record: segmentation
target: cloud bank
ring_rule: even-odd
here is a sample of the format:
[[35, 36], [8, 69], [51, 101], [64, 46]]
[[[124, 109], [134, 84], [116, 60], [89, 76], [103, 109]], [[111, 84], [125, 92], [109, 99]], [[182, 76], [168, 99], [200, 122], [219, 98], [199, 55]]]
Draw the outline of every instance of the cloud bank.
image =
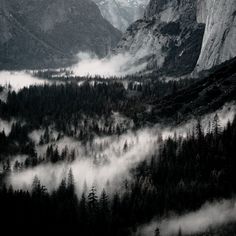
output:
[[[146, 160], [154, 154], [158, 152], [159, 146], [159, 138], [162, 134], [163, 141], [175, 135], [185, 137], [191, 132], [197, 121], [192, 120], [177, 127], [161, 127], [159, 124], [151, 128], [146, 128], [135, 131], [128, 131], [124, 134], [119, 136], [115, 135], [103, 137], [97, 137], [91, 142], [84, 144], [70, 137], [65, 137], [52, 143], [61, 152], [67, 146], [69, 150], [75, 150], [76, 160], [71, 163], [65, 161], [57, 164], [42, 164], [34, 168], [25, 170], [21, 172], [13, 172], [7, 180], [9, 184], [12, 184], [15, 189], [30, 189], [34, 176], [37, 175], [45, 186], [51, 191], [58, 187], [62, 179], [67, 176], [69, 169], [72, 168], [75, 178], [75, 182], [78, 195], [80, 195], [85, 182], [89, 188], [95, 184], [100, 192], [104, 188], [108, 188], [108, 181], [110, 184], [110, 192], [119, 190], [124, 180], [131, 178], [130, 170], [138, 165], [141, 161]], [[232, 121], [235, 113], [235, 106], [230, 104], [217, 111], [222, 128], [226, 125], [228, 121]], [[34, 141], [38, 142], [40, 134], [44, 131], [35, 131], [29, 135]], [[42, 156], [46, 153], [47, 145], [37, 146], [37, 153]], [[206, 129], [210, 118], [214, 117], [215, 113], [206, 116], [203, 120], [203, 125]]]
[[94, 76], [109, 77], [113, 76], [120, 77], [136, 73], [142, 70], [146, 67], [146, 63], [141, 64], [137, 65], [134, 64], [134, 57], [127, 53], [126, 54], [122, 54], [112, 55], [112, 56], [101, 59], [95, 56], [93, 56], [88, 53], [79, 53], [78, 56], [78, 63], [71, 68], [71, 69], [75, 75], [80, 76], [85, 76], [96, 77]]
[[0, 72], [0, 86], [5, 87], [9, 87], [10, 84], [11, 88], [11, 89], [17, 92], [25, 87], [29, 87], [32, 85], [43, 85], [47, 83], [51, 83], [48, 81], [43, 79], [39, 79], [35, 77], [34, 77], [28, 73], [22, 71], [12, 72], [7, 71], [4, 71]]
[[[121, 184], [124, 179], [129, 178], [129, 172], [130, 168], [135, 167], [136, 164], [145, 159], [157, 149], [157, 138], [156, 131], [152, 131], [148, 129], [144, 129], [137, 132], [127, 132], [126, 134], [119, 136], [112, 136], [101, 138], [95, 138], [92, 144], [83, 145], [79, 142], [67, 137], [59, 141], [57, 144], [60, 151], [65, 145], [71, 148], [76, 148], [76, 152], [77, 158], [74, 162], [70, 163], [65, 162], [52, 165], [53, 164], [44, 164], [31, 169], [26, 170], [22, 172], [11, 174], [8, 179], [8, 182], [12, 184], [15, 189], [30, 188], [34, 176], [37, 175], [41, 181], [50, 191], [58, 187], [62, 179], [67, 176], [68, 171], [71, 167], [75, 178], [75, 182], [78, 194], [81, 194], [85, 181], [89, 189], [92, 185], [96, 185], [99, 191], [106, 187], [109, 181], [113, 185], [112, 190]], [[128, 148], [124, 148], [126, 143]]]

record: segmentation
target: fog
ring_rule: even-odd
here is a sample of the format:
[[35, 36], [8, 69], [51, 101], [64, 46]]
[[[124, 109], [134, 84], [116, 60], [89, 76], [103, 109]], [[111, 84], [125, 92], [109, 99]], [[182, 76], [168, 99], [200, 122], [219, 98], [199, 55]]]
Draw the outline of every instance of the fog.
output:
[[204, 232], [210, 228], [211, 228], [232, 222], [236, 221], [236, 200], [221, 200], [223, 201], [212, 203], [207, 203], [198, 210], [194, 212], [191, 212], [187, 214], [179, 216], [174, 216], [158, 221], [153, 221], [149, 224], [146, 225], [139, 228], [137, 235], [142, 236], [155, 236], [155, 231], [157, 227], [160, 229], [160, 234], [163, 236], [173, 235], [177, 235], [181, 228], [182, 234], [187, 234], [199, 233]]
[[14, 122], [13, 120], [9, 121], [4, 120], [0, 119], [0, 132], [4, 131], [7, 136], [11, 131], [11, 127]]
[[[164, 127], [157, 125], [151, 128], [144, 128], [137, 131], [129, 131], [119, 136], [115, 135], [103, 137], [95, 137], [93, 141], [84, 144], [73, 138], [64, 136], [61, 140], [50, 143], [59, 149], [60, 153], [66, 146], [70, 150], [75, 150], [76, 159], [73, 163], [67, 162], [54, 164], [42, 164], [34, 168], [25, 170], [17, 173], [13, 172], [7, 179], [8, 183], [13, 185], [14, 189], [30, 189], [34, 176], [37, 175], [44, 185], [51, 191], [57, 188], [63, 178], [66, 177], [70, 168], [74, 171], [76, 189], [79, 196], [83, 189], [85, 183], [89, 188], [95, 185], [100, 192], [105, 187], [111, 192], [120, 190], [123, 182], [131, 179], [130, 170], [138, 165], [143, 160], [148, 160], [153, 154], [158, 152], [159, 146], [159, 138], [161, 134], [163, 140], [175, 136], [186, 137], [188, 133], [192, 132], [193, 128], [196, 124], [196, 120], [191, 120], [176, 127]], [[232, 121], [236, 110], [234, 104], [229, 104], [217, 111], [220, 121], [222, 127], [226, 125], [228, 121]], [[40, 135], [44, 132], [38, 129], [30, 134], [31, 139], [38, 143]], [[206, 131], [210, 119], [216, 114], [212, 113], [203, 117], [203, 126]], [[38, 155], [44, 156], [48, 145], [37, 145], [37, 151]], [[54, 137], [56, 137], [56, 132], [51, 131]]]
[[1, 71], [0, 74], [0, 86], [6, 87], [9, 88], [9, 84], [11, 89], [17, 92], [21, 89], [25, 87], [29, 87], [32, 85], [42, 85], [46, 83], [49, 83], [49, 81], [43, 79], [39, 79], [35, 77], [34, 77], [29, 73], [28, 73], [21, 71], [12, 72], [6, 71]]
[[[112, 136], [101, 138], [95, 138], [91, 144], [83, 145], [79, 142], [68, 137], [65, 137], [57, 143], [59, 150], [66, 146], [77, 149], [76, 150], [77, 159], [72, 163], [59, 163], [54, 165], [50, 164], [44, 164], [34, 168], [18, 173], [13, 173], [7, 180], [16, 188], [29, 188], [35, 175], [37, 175], [41, 181], [50, 191], [57, 187], [62, 179], [67, 176], [69, 168], [71, 168], [74, 174], [77, 193], [80, 194], [86, 181], [86, 183], [89, 188], [93, 185], [97, 186], [99, 192], [102, 188], [109, 187], [108, 180], [110, 184], [111, 191], [115, 190], [116, 187], [121, 185], [124, 180], [129, 178], [129, 170], [141, 161], [145, 159], [157, 149], [157, 137], [156, 132], [149, 129], [145, 129], [137, 132], [127, 132], [126, 134], [119, 136]], [[42, 146], [37, 150], [43, 153], [47, 146]], [[128, 148], [124, 148], [126, 143]]]
[[75, 75], [82, 76], [89, 76], [93, 77], [97, 75], [100, 76], [104, 77], [115, 76], [120, 77], [136, 73], [142, 70], [146, 67], [146, 63], [135, 65], [134, 62], [135, 61], [132, 55], [128, 54], [120, 54], [114, 55], [101, 59], [88, 53], [79, 53], [78, 56], [78, 63], [71, 68], [71, 69]]

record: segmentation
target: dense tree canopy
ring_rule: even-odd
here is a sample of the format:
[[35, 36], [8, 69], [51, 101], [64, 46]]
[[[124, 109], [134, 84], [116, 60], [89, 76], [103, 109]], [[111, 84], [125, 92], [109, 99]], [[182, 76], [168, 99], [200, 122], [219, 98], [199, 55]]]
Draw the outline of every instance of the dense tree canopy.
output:
[[[37, 176], [33, 180], [31, 192], [19, 191], [13, 191], [11, 187], [7, 188], [3, 184], [0, 191], [1, 199], [0, 203], [5, 222], [20, 226], [25, 222], [38, 228], [44, 218], [44, 226], [51, 231], [76, 232], [82, 235], [130, 235], [137, 230], [137, 226], [148, 222], [154, 217], [162, 217], [172, 210], [179, 214], [197, 209], [207, 201], [211, 201], [223, 198], [231, 198], [236, 192], [236, 161], [235, 157], [236, 147], [236, 119], [224, 129], [220, 129], [220, 125], [215, 116], [208, 133], [203, 134], [200, 120], [195, 129], [186, 139], [174, 137], [162, 142], [161, 150], [152, 157], [150, 161], [144, 161], [132, 170], [133, 180], [129, 182], [122, 194], [117, 193], [109, 196], [104, 189], [99, 196], [94, 185], [87, 193], [82, 193], [78, 199], [75, 193], [73, 170], [69, 170], [67, 180], [63, 179], [58, 189], [51, 193], [41, 184]], [[233, 225], [225, 230], [232, 230]]]

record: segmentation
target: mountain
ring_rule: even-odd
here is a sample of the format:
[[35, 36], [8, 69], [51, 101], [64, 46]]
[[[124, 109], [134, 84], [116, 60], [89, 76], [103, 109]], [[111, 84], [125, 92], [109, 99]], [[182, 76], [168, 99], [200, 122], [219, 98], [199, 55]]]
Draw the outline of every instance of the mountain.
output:
[[161, 99], [154, 100], [150, 103], [153, 107], [152, 113], [147, 118], [147, 120], [155, 118], [153, 119], [157, 122], [163, 121], [167, 122], [172, 119], [177, 119], [181, 120], [186, 119], [190, 119], [194, 117], [201, 116], [208, 113], [213, 112], [226, 104], [231, 102], [235, 102], [236, 96], [236, 57], [234, 58], [214, 67], [207, 71], [200, 73], [198, 79], [194, 80], [195, 82], [184, 88], [176, 92]]
[[198, 22], [203, 22], [206, 26], [203, 41], [201, 52], [198, 61], [197, 66], [197, 70], [199, 71], [211, 68], [212, 67], [232, 58], [236, 56], [236, 0], [220, 0], [216, 1], [212, 0], [198, 0]]
[[236, 2], [232, 0], [209, 1], [205, 0], [151, 0], [146, 10], [144, 17], [133, 24], [126, 31], [114, 53], [124, 53], [129, 52], [135, 59], [135, 63], [141, 63], [146, 62], [148, 71], [156, 71], [160, 74], [168, 76], [180, 76], [188, 74], [195, 70], [199, 71], [210, 68], [235, 56], [236, 56], [235, 31], [235, 22]]
[[23, 0], [0, 0], [0, 68], [6, 69], [9, 68], [37, 68], [54, 67], [66, 65], [74, 60], [76, 54], [80, 51], [88, 51], [96, 54], [101, 57], [105, 56], [110, 50], [110, 48], [116, 45], [121, 36], [120, 32], [116, 29], [106, 20], [102, 16], [96, 4], [89, 0]]
[[150, 0], [93, 0], [98, 6], [101, 12], [105, 19], [106, 19], [115, 27], [120, 30], [124, 32], [128, 27], [131, 23], [135, 22], [137, 19], [142, 18], [146, 7], [149, 1]]
[[147, 62], [147, 69], [152, 71], [157, 70], [161, 73], [171, 76], [176, 75], [182, 75], [186, 73], [190, 73], [195, 67], [201, 48], [202, 40], [204, 32], [204, 24], [197, 22], [197, 6], [196, 1], [182, 0], [184, 1], [172, 0], [151, 0], [151, 1], [146, 10], [144, 18], [137, 21], [129, 27], [123, 36], [116, 50], [116, 53], [123, 53], [128, 52], [133, 55], [137, 62]]

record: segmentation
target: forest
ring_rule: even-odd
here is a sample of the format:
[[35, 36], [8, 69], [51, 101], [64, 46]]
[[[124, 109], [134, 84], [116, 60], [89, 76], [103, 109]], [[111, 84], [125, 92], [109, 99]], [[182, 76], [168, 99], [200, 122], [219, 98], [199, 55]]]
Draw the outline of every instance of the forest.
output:
[[[212, 122], [211, 127], [205, 135], [202, 129], [201, 122], [197, 123], [196, 127], [186, 139], [175, 137], [161, 142], [161, 149], [151, 157], [150, 161], [142, 161], [137, 168], [132, 169], [132, 182], [125, 182], [122, 193], [107, 194], [105, 189], [98, 195], [95, 185], [81, 193], [81, 197], [78, 198], [75, 192], [75, 188], [73, 172], [69, 171], [67, 178], [62, 180], [60, 186], [54, 191], [49, 193], [46, 187], [42, 185], [37, 176], [33, 179], [31, 191], [15, 190], [10, 186], [2, 185], [0, 192], [1, 200], [1, 213], [4, 217], [2, 225], [13, 225], [20, 229], [27, 221], [28, 225], [39, 228], [42, 232], [46, 229], [51, 232], [77, 233], [81, 235], [131, 235], [136, 233], [139, 225], [148, 222], [154, 217], [161, 218], [167, 216], [169, 212], [173, 211], [179, 214], [197, 209], [207, 201], [211, 202], [222, 198], [229, 199], [235, 195], [236, 191], [235, 173], [236, 163], [235, 155], [236, 149], [236, 117], [223, 130], [216, 116]], [[5, 169], [6, 175], [13, 170]], [[215, 230], [209, 228], [208, 232]], [[225, 227], [228, 231], [232, 228]], [[178, 235], [183, 234], [178, 231]]]
[[[61, 82], [28, 87], [15, 92], [12, 88], [0, 87], [0, 93], [7, 90], [7, 100], [0, 100], [0, 119], [10, 126], [8, 130], [1, 127], [0, 138], [0, 206], [2, 218], [1, 225], [11, 231], [11, 225], [24, 233], [26, 224], [38, 231], [54, 233], [59, 232], [90, 236], [101, 235], [127, 236], [132, 235], [142, 236], [142, 226], [154, 220], [158, 223], [174, 214], [179, 216], [196, 211], [207, 203], [213, 203], [224, 199], [229, 200], [234, 199], [236, 192], [236, 116], [226, 124], [222, 124], [217, 113], [208, 122], [207, 128], [202, 119], [206, 114], [215, 112], [228, 103], [234, 104], [236, 96], [235, 69], [236, 60], [232, 61], [202, 75], [197, 79], [184, 79], [177, 81], [165, 81], [154, 75], [146, 76], [128, 76], [122, 79], [112, 78], [108, 80], [101, 78], [72, 78], [70, 74], [66, 77], [53, 78], [51, 72], [38, 72], [34, 74], [44, 79]], [[141, 137], [137, 134], [143, 129], [155, 129], [155, 124], [164, 127], [181, 125], [190, 120], [196, 120], [185, 136], [175, 133], [166, 138], [160, 134], [149, 134], [155, 141], [156, 148], [149, 152], [129, 169], [129, 176], [122, 179], [119, 187], [112, 181], [101, 189], [95, 183], [78, 190], [76, 182], [80, 181], [71, 167], [68, 172], [53, 189], [44, 184], [44, 180], [35, 174], [29, 188], [16, 188], [9, 180], [12, 176], [27, 172], [41, 166], [52, 165], [53, 168], [65, 162], [69, 167], [81, 157], [90, 158], [95, 166], [105, 166], [112, 158], [104, 151], [111, 141], [123, 144], [117, 150], [111, 150], [117, 155], [117, 159], [129, 156], [134, 145], [138, 146], [140, 142], [134, 143], [125, 138], [132, 133], [137, 141]], [[211, 235], [235, 235], [236, 229], [234, 222], [226, 221], [218, 227], [209, 226], [200, 232], [186, 233], [181, 227], [170, 235], [192, 235], [196, 236]], [[153, 236], [165, 236], [161, 226], [156, 223], [153, 230]], [[74, 141], [75, 147], [58, 145], [66, 139]], [[103, 144], [96, 144], [93, 140], [105, 140]], [[131, 154], [131, 160], [141, 153]], [[148, 143], [141, 148], [144, 150], [149, 148]]]

